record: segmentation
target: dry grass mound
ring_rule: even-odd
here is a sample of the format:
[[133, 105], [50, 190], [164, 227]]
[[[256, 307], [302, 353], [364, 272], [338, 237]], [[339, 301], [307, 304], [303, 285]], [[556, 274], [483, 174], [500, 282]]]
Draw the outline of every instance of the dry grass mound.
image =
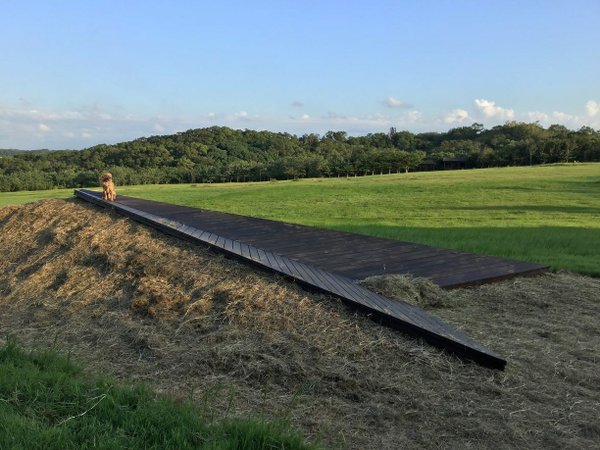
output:
[[497, 372], [457, 359], [352, 312], [333, 298], [309, 293], [292, 284], [196, 246], [181, 242], [99, 208], [76, 201], [53, 200], [0, 210], [0, 340], [12, 333], [29, 348], [56, 345], [90, 368], [124, 378], [145, 381], [160, 390], [205, 404], [215, 417], [242, 415], [286, 415], [312, 439], [318, 437], [329, 446], [343, 448], [507, 448], [511, 447], [594, 448], [600, 439], [600, 335], [598, 331], [600, 280], [564, 273], [518, 279], [476, 288], [442, 291], [425, 281], [398, 277], [367, 282], [377, 290], [411, 301], [459, 327], [509, 360], [506, 372]]

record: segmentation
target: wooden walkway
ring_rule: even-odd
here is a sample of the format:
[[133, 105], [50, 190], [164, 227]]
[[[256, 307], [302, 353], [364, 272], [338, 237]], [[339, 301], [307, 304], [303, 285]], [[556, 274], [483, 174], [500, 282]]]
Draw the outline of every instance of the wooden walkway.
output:
[[192, 208], [122, 196], [114, 203], [104, 202], [98, 192], [76, 189], [75, 194], [80, 198], [105, 207], [111, 207], [123, 214], [167, 233], [190, 241], [204, 243], [223, 252], [293, 279], [309, 287], [335, 296], [393, 326], [488, 367], [503, 369], [507, 361], [447, 324], [412, 305], [384, 297], [357, 284], [356, 279], [375, 274], [410, 273], [419, 276], [428, 276], [442, 286], [446, 287], [503, 278], [519, 273], [543, 272], [547, 267], [481, 256], [347, 233], [338, 232]]
[[243, 216], [150, 201], [131, 197], [119, 196], [118, 204], [153, 213], [162, 217], [260, 248], [264, 250], [317, 266], [325, 270], [357, 280], [374, 275], [405, 274], [428, 278], [441, 287], [450, 288], [495, 281], [518, 275], [533, 274], [546, 271], [549, 267], [537, 264], [469, 253], [456, 250], [441, 249], [413, 243], [291, 224]]

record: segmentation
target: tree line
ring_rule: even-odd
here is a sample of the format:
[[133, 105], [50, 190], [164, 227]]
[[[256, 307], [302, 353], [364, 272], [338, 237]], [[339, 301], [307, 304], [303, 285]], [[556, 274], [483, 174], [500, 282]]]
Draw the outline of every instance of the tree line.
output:
[[373, 133], [362, 136], [349, 136], [343, 131], [330, 131], [321, 136], [313, 133], [300, 136], [290, 134], [216, 127], [189, 130], [171, 135], [146, 137], [112, 145], [99, 145], [82, 150], [23, 152], [0, 152], [0, 191], [9, 191], [83, 187], [96, 185], [100, 171], [111, 171], [118, 185], [174, 183], [196, 183], [348, 176], [443, 168], [445, 161], [460, 159], [462, 166], [474, 168], [529, 165], [579, 161], [600, 161], [600, 131], [585, 126], [575, 132], [559, 124], [545, 128], [536, 123], [508, 122], [488, 129], [477, 123], [443, 132], [413, 133], [392, 128], [386, 133]]

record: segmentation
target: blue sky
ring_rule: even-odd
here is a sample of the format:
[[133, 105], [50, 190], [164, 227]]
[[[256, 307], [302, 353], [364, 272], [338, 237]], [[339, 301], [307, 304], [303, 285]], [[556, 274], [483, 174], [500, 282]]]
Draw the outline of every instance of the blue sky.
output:
[[575, 130], [585, 124], [600, 129], [600, 0], [502, 1], [498, 0], [328, 1], [143, 1], [5, 0], [0, 3], [0, 148], [79, 148], [214, 125], [297, 133], [343, 130], [355, 135], [387, 130], [438, 131], [479, 122], [489, 127], [511, 120], [548, 124], [561, 123]]

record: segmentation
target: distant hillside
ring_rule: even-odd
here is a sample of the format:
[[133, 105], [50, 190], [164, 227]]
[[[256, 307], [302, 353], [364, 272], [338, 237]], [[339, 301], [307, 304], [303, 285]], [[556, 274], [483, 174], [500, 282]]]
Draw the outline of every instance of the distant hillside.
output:
[[0, 156], [7, 156], [18, 155], [27, 154], [38, 153], [36, 154], [43, 153], [47, 153], [51, 151], [51, 150], [44, 149], [34, 150], [28, 150], [8, 149], [0, 149]]
[[[370, 282], [387, 295], [414, 302], [509, 358], [506, 372], [497, 372], [459, 359], [377, 323], [332, 298], [304, 291], [297, 285], [140, 225], [106, 210], [74, 200], [50, 200], [0, 210], [0, 341], [12, 335], [28, 348], [58, 348], [96, 372], [147, 383], [159, 391], [199, 403], [212, 420], [243, 415], [283, 417], [310, 438], [318, 437], [331, 448], [371, 450], [410, 448], [596, 448], [600, 437], [598, 349], [600, 345], [598, 329], [600, 280], [567, 273], [515, 279], [481, 287], [444, 291], [425, 280], [395, 277]], [[18, 398], [17, 392], [2, 404], [9, 409]]]
[[390, 129], [388, 133], [377, 133], [353, 137], [342, 131], [331, 131], [322, 136], [311, 134], [296, 136], [291, 134], [217, 127], [190, 130], [172, 135], [155, 136], [112, 145], [98, 145], [81, 151], [21, 152], [0, 159], [0, 191], [7, 191], [81, 187], [96, 185], [100, 171], [109, 170], [120, 185], [142, 184], [240, 181], [357, 175], [415, 170], [456, 169], [474, 167], [511, 166], [576, 161], [600, 161], [600, 132], [587, 127], [574, 132], [560, 125], [553, 125], [546, 129], [538, 125], [512, 122], [486, 130], [480, 124], [452, 129], [445, 133], [415, 133]]

